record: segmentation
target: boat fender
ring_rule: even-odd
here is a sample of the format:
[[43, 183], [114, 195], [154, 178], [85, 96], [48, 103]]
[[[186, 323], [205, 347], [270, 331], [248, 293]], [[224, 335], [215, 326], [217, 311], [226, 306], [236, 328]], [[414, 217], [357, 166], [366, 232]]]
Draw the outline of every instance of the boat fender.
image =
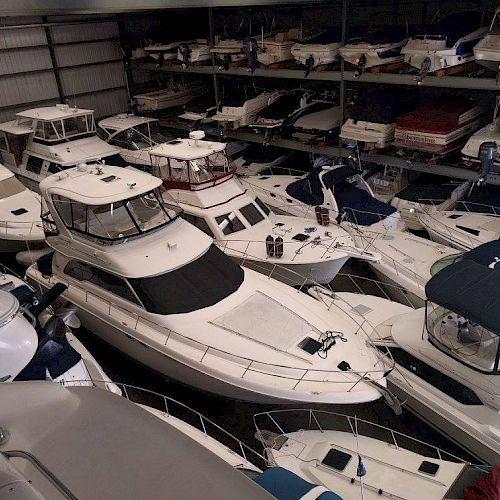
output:
[[275, 244], [273, 236], [269, 235], [266, 238], [265, 242], [266, 246], [266, 252], [269, 257], [273, 257], [274, 256], [275, 248]]
[[328, 226], [330, 222], [329, 214], [329, 210], [325, 207], [322, 207], [321, 210], [321, 220], [320, 224], [326, 226]]
[[305, 62], [305, 75], [303, 76], [307, 77], [313, 69], [315, 61], [314, 62], [314, 57], [311, 55], [309, 55]]
[[321, 206], [316, 206], [315, 209], [315, 214], [317, 222], [321, 225]]
[[279, 236], [275, 239], [274, 250], [275, 257], [280, 258], [282, 257], [284, 252], [284, 248], [283, 239]]

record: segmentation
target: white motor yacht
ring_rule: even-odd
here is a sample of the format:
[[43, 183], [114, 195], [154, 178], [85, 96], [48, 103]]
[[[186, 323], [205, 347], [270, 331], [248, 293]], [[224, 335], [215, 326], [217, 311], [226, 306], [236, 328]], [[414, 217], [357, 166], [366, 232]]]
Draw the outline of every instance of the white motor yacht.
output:
[[249, 89], [248, 92], [241, 94], [236, 97], [228, 96], [222, 99], [222, 106], [213, 117], [213, 120], [218, 122], [230, 129], [235, 129], [252, 124], [259, 111], [273, 103], [280, 95], [280, 92], [266, 92], [258, 93], [253, 89]]
[[263, 35], [258, 42], [258, 51], [257, 58], [259, 63], [263, 65], [270, 65], [293, 60], [294, 58], [291, 50], [295, 43], [302, 38], [302, 28], [291, 28], [290, 30], [277, 33], [275, 35], [264, 37]]
[[158, 111], [164, 109], [182, 106], [198, 96], [205, 94], [208, 90], [206, 84], [200, 81], [187, 81], [181, 80], [175, 81], [171, 79], [168, 85], [162, 88], [138, 94], [133, 96], [141, 113]]
[[470, 250], [482, 244], [499, 239], [500, 235], [500, 211], [496, 208], [491, 206], [491, 210], [497, 214], [462, 211], [438, 211], [426, 210], [424, 206], [423, 208], [415, 213], [420, 223], [434, 241], [451, 246], [459, 250], [464, 251]]
[[401, 54], [401, 50], [409, 40], [407, 31], [401, 27], [395, 26], [378, 30], [366, 36], [349, 41], [343, 46], [338, 49], [342, 58], [356, 67], [358, 73], [361, 73], [364, 69], [382, 65], [391, 64], [404, 61], [404, 55]]
[[159, 127], [159, 120], [154, 118], [139, 116], [131, 114], [119, 114], [99, 121], [98, 126], [98, 132], [105, 141], [116, 147], [119, 153], [127, 165], [133, 166], [141, 169], [149, 170], [151, 165], [149, 153], [156, 145], [173, 139], [173, 137], [168, 137]]
[[497, 97], [497, 99], [492, 122], [488, 124], [476, 132], [470, 137], [461, 151], [463, 156], [464, 161], [471, 165], [476, 166], [483, 163], [482, 152], [482, 146], [487, 143], [493, 146], [492, 165], [490, 166], [497, 169], [500, 168], [500, 117], [499, 113], [500, 105], [500, 97]]
[[[329, 307], [277, 281], [239, 266], [214, 245], [213, 239], [181, 218], [182, 211], [176, 204], [163, 201], [166, 194], [159, 191], [163, 181], [139, 170], [100, 165], [82, 166], [45, 178], [40, 187], [50, 213], [43, 216], [48, 244], [55, 252], [42, 257], [26, 271], [30, 279], [45, 288], [61, 282], [68, 287], [61, 296], [78, 306], [81, 322], [102, 339], [156, 371], [201, 389], [231, 397], [255, 401], [284, 401], [353, 403], [374, 400], [384, 394], [385, 373], [391, 367], [379, 365], [379, 353], [367, 343], [362, 331], [372, 319], [378, 323], [393, 315], [400, 305], [374, 296], [371, 311], [362, 310], [363, 316], [337, 305]], [[329, 348], [333, 335], [336, 346]]]
[[428, 73], [441, 69], [464, 64], [475, 59], [473, 48], [487, 32], [487, 27], [480, 27], [483, 19], [483, 12], [478, 11], [467, 11], [451, 14], [442, 18], [435, 24], [428, 27], [423, 34], [413, 36], [402, 49], [406, 62], [419, 70], [419, 75], [424, 76]]
[[[217, 440], [208, 441], [206, 435], [197, 436], [194, 429], [184, 422], [146, 406], [132, 403], [125, 398], [94, 387], [67, 387], [45, 382], [17, 382], [9, 384], [0, 384], [0, 416], [2, 435], [0, 446], [0, 496], [25, 500], [93, 498], [119, 499], [130, 498], [195, 498], [201, 496], [207, 499], [234, 498], [254, 500], [276, 498], [259, 484], [266, 484], [266, 476], [241, 456], [239, 467], [236, 463], [236, 454], [230, 455]], [[258, 476], [256, 482], [249, 478]]]
[[433, 174], [421, 173], [406, 186], [399, 191], [395, 193], [391, 201], [391, 205], [398, 209], [407, 227], [412, 230], [422, 230], [424, 227], [419, 219], [419, 212], [424, 210], [429, 213], [452, 210], [456, 207], [459, 201], [465, 198], [472, 185], [471, 181], [466, 181]]
[[257, 175], [266, 170], [278, 167], [291, 156], [291, 152], [288, 150], [272, 146], [257, 144], [253, 144], [244, 150], [232, 157], [232, 162], [236, 169], [236, 174], [240, 176], [248, 176]]
[[474, 55], [477, 62], [491, 70], [496, 71], [500, 71], [500, 7], [496, 9], [496, 11], [488, 32], [481, 41], [476, 44], [474, 48]]
[[342, 115], [340, 107], [330, 101], [316, 100], [308, 105], [303, 111], [300, 111], [294, 115], [293, 119], [287, 122], [293, 131], [292, 136], [300, 140], [307, 140], [323, 138], [337, 129], [342, 125]]
[[40, 217], [40, 196], [25, 187], [14, 175], [11, 171], [0, 164], [0, 252], [15, 252], [42, 245], [45, 238]]
[[146, 55], [151, 57], [157, 61], [157, 66], [159, 67], [163, 66], [164, 62], [168, 60], [169, 61], [176, 60], [178, 56], [178, 52], [179, 46], [183, 45], [188, 45], [198, 42], [195, 40], [187, 40], [183, 41], [164, 42], [152, 43], [144, 47], [144, 51]]
[[261, 175], [241, 179], [244, 186], [252, 189], [259, 198], [277, 213], [288, 214], [315, 220], [321, 217], [321, 212], [326, 219], [325, 224], [334, 223], [338, 221], [349, 220], [356, 224], [374, 228], [379, 227], [389, 229], [404, 229], [404, 225], [401, 220], [398, 211], [393, 207], [376, 199], [367, 183], [361, 176], [360, 171], [341, 164], [330, 167], [317, 167], [307, 174], [299, 173], [295, 175]]
[[216, 37], [214, 47], [210, 49], [210, 52], [214, 54], [217, 59], [222, 63], [222, 67], [227, 70], [232, 62], [245, 61], [247, 57], [243, 49], [243, 39], [235, 39], [219, 37]]
[[500, 275], [495, 268], [500, 250], [498, 242], [492, 242], [465, 254], [462, 259], [443, 268], [428, 281], [425, 289], [428, 300], [425, 307], [396, 316], [384, 322], [374, 330], [373, 337], [382, 346], [388, 347], [398, 366], [389, 376], [389, 384], [406, 403], [411, 410], [479, 459], [492, 465], [500, 461], [500, 373], [499, 368], [500, 350], [500, 328], [498, 311], [499, 303]]
[[54, 106], [30, 109], [16, 114], [17, 119], [0, 124], [0, 150], [4, 165], [17, 175], [22, 182], [30, 189], [38, 191], [38, 183], [46, 176], [88, 161], [103, 159], [114, 164], [120, 164], [117, 150], [98, 137], [96, 133], [93, 110], [83, 109], [72, 107], [66, 104], [58, 104]]
[[380, 281], [390, 286], [383, 287], [385, 292], [392, 299], [413, 307], [423, 307], [425, 300], [425, 285], [430, 278], [444, 266], [457, 259], [460, 255], [454, 248], [419, 237], [407, 231], [388, 231], [384, 228], [367, 228], [359, 225], [343, 223], [344, 227], [354, 240], [356, 247], [374, 252], [381, 256], [380, 260], [370, 262], [370, 266]]
[[98, 386], [120, 394], [120, 389], [112, 383], [98, 363], [71, 331], [71, 326], [78, 327], [79, 321], [71, 307], [60, 307], [54, 311], [51, 306], [64, 290], [62, 285], [53, 285], [43, 294], [37, 292], [19, 277], [6, 270], [0, 274], [0, 382], [8, 382], [26, 380], [49, 380], [66, 385]]
[[201, 140], [204, 133], [192, 132], [189, 139], [181, 139], [160, 145], [150, 151], [153, 168], [152, 172], [163, 180], [163, 186], [183, 210], [183, 217], [214, 239], [223, 251], [244, 265], [292, 285], [320, 283], [325, 284], [331, 281], [350, 257], [376, 261], [380, 256], [368, 251], [359, 251], [347, 233], [340, 226], [324, 227], [305, 218], [274, 214], [253, 192], [246, 189], [234, 175], [236, 170], [226, 155], [226, 144]]
[[339, 58], [339, 50], [342, 45], [342, 38], [341, 31], [337, 26], [328, 30], [323, 31], [315, 35], [301, 41], [292, 46], [291, 51], [295, 59], [306, 67], [306, 76], [310, 71], [318, 66], [333, 63]]
[[264, 445], [266, 455], [272, 465], [284, 467], [306, 480], [315, 482], [333, 490], [344, 499], [359, 498], [359, 490], [362, 489], [361, 499], [372, 500], [383, 498], [413, 500], [417, 491], [421, 498], [440, 499], [463, 498], [463, 491], [485, 476], [490, 468], [486, 466], [470, 465], [452, 454], [392, 429], [351, 416], [325, 411], [309, 409], [274, 410], [256, 414], [254, 420], [257, 431], [256, 436]]

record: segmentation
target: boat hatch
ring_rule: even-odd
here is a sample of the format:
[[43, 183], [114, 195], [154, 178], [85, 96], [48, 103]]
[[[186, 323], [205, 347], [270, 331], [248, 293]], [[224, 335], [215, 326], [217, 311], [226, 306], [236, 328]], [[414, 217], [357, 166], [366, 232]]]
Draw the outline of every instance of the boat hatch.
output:
[[322, 333], [299, 315], [272, 298], [259, 291], [253, 294], [240, 304], [212, 321], [213, 324], [254, 341], [264, 344], [281, 351], [287, 351], [298, 344], [299, 340], [313, 333], [318, 335]]
[[334, 448], [331, 448], [328, 452], [322, 461], [322, 464], [332, 468], [339, 471], [344, 471], [353, 456], [350, 454]]
[[439, 469], [439, 464], [424, 460], [419, 467], [418, 471], [430, 475], [431, 475], [435, 476]]
[[322, 344], [322, 343], [310, 337], [307, 337], [301, 341], [298, 345], [299, 348], [310, 354], [314, 354], [321, 348]]

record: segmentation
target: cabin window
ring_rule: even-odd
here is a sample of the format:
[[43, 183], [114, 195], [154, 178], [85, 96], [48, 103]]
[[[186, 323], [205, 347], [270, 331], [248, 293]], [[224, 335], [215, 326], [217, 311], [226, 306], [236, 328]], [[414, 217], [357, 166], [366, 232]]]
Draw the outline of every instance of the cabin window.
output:
[[15, 177], [13, 176], [0, 181], [0, 199], [7, 198], [13, 196], [22, 192], [27, 188]]
[[264, 216], [259, 212], [255, 205], [251, 203], [239, 209], [240, 212], [248, 222], [252, 226], [264, 220]]
[[213, 233], [205, 219], [203, 217], [199, 217], [183, 212], [183, 213], [182, 217], [191, 224], [193, 225], [202, 231], [206, 234], [213, 238], [215, 237]]
[[114, 137], [110, 142], [111, 145], [129, 150], [137, 150], [148, 147], [150, 144], [143, 139], [140, 134], [136, 133], [135, 129], [128, 129], [121, 132]]
[[64, 131], [65, 137], [68, 137], [85, 133], [92, 130], [87, 124], [86, 116], [84, 115], [82, 116], [76, 116], [67, 118], [63, 120]]
[[105, 141], [107, 141], [110, 133], [114, 133], [116, 131], [112, 129], [109, 129], [109, 131], [100, 127], [98, 127], [96, 131], [97, 134], [99, 138]]
[[111, 293], [136, 304], [141, 305], [137, 298], [125, 279], [114, 275], [85, 263], [72, 260], [65, 266], [64, 273], [69, 276], [74, 278], [79, 281], [86, 281], [106, 290]]
[[64, 169], [62, 166], [56, 163], [52, 162], [50, 162], [49, 167], [48, 165], [47, 171], [52, 174], [60, 172]]
[[228, 235], [232, 233], [240, 231], [246, 228], [237, 216], [235, 212], [232, 212], [227, 214], [216, 217], [216, 221], [224, 235]]
[[255, 201], [259, 207], [263, 212], [267, 217], [269, 215], [271, 211], [268, 206], [257, 197], [255, 200]]
[[28, 156], [26, 166], [26, 170], [33, 173], [38, 174], [40, 173], [44, 160], [41, 158], [35, 156], [29, 155]]
[[471, 321], [459, 314], [440, 307], [433, 308], [428, 302], [426, 308], [426, 326], [429, 336], [429, 341], [444, 353], [467, 365], [476, 370], [487, 373], [498, 373], [498, 353], [500, 345], [500, 337], [482, 326]]

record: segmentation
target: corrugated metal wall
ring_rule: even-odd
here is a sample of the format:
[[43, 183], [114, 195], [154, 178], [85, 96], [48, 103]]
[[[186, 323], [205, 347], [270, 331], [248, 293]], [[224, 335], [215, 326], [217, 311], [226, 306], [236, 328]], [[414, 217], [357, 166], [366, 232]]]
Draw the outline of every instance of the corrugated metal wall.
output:
[[[14, 118], [16, 112], [33, 107], [43, 106], [66, 100], [70, 103], [94, 109], [98, 117], [114, 114], [128, 110], [128, 96], [117, 21], [100, 21], [97, 16], [85, 18], [80, 17], [76, 20], [82, 24], [69, 24], [54, 26], [21, 27], [13, 29], [0, 29], [0, 122]], [[0, 24], [20, 25], [74, 21], [70, 18], [49, 18], [43, 20], [39, 18], [17, 18], [1, 19]], [[58, 87], [58, 78], [60, 83], [61, 96]], [[49, 45], [53, 48], [52, 56]]]

